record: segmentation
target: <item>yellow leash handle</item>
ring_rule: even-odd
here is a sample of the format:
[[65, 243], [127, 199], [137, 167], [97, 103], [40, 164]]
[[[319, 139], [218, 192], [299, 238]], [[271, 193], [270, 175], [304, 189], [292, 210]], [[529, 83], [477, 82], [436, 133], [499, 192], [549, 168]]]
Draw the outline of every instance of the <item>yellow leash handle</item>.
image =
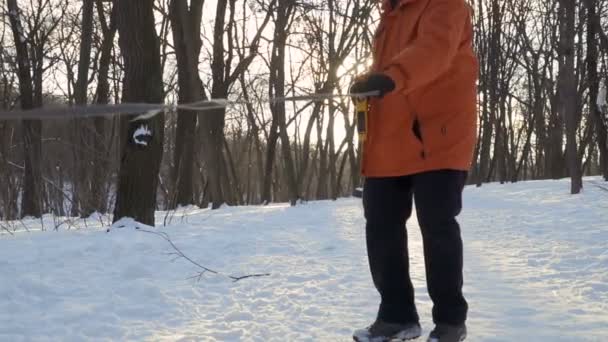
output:
[[359, 142], [365, 142], [367, 138], [367, 127], [369, 106], [368, 105], [368, 97], [356, 97], [355, 99], [356, 111], [357, 129], [359, 137]]

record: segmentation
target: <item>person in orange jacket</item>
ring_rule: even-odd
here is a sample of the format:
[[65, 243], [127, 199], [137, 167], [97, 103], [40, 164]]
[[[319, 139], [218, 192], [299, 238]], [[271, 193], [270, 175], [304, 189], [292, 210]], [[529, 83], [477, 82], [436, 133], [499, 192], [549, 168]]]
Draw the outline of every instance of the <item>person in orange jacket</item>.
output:
[[370, 99], [366, 139], [363, 146], [361, 171], [365, 178], [363, 194], [368, 256], [373, 281], [380, 294], [381, 300], [376, 321], [368, 328], [356, 331], [353, 337], [357, 341], [405, 340], [420, 337], [421, 329], [414, 299], [414, 291], [409, 273], [409, 262], [405, 224], [411, 215], [414, 201], [423, 239], [428, 292], [433, 302], [433, 319], [435, 326], [427, 341], [436, 342], [454, 342], [465, 340], [468, 305], [463, 295], [463, 246], [459, 224], [456, 219], [462, 209], [462, 195], [477, 139], [477, 96], [478, 62], [472, 45], [473, 35], [470, 8], [464, 0], [384, 0], [381, 20], [374, 39], [372, 70], [360, 78], [351, 86], [351, 94], [378, 91], [381, 95]]

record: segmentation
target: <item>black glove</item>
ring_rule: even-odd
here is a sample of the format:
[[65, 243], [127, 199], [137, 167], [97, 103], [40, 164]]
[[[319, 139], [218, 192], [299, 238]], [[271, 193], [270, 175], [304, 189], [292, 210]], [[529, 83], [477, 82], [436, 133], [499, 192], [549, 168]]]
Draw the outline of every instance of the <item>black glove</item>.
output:
[[379, 97], [383, 97], [385, 94], [390, 92], [394, 90], [396, 86], [394, 81], [388, 76], [384, 74], [380, 73], [373, 73], [366, 78], [358, 81], [353, 84], [350, 89], [351, 94], [372, 92], [373, 91], [379, 91]]

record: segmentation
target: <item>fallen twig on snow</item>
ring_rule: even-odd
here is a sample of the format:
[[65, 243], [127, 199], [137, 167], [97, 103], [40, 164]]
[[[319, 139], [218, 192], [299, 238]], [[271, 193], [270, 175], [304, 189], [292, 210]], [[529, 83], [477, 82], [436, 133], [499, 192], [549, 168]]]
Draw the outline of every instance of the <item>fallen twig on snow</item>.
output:
[[601, 185], [599, 182], [593, 181], [585, 181], [588, 183], [604, 191], [608, 192], [608, 186]]
[[183, 253], [173, 242], [170, 238], [168, 234], [164, 232], [157, 232], [144, 229], [137, 227], [136, 226], [136, 230], [147, 233], [152, 234], [159, 236], [169, 243], [175, 251], [174, 253], [170, 253], [170, 255], [174, 255], [178, 258], [182, 258], [186, 260], [196, 266], [202, 270], [196, 275], [186, 279], [197, 279], [198, 282], [206, 273], [210, 273], [216, 275], [222, 276], [231, 279], [234, 283], [244, 279], [262, 277], [270, 276], [270, 273], [252, 274], [241, 276], [237, 276], [227, 275], [215, 270], [206, 267], [195, 261]]
[[0, 227], [11, 235], [14, 235], [13, 231], [12, 233], [0, 220]]

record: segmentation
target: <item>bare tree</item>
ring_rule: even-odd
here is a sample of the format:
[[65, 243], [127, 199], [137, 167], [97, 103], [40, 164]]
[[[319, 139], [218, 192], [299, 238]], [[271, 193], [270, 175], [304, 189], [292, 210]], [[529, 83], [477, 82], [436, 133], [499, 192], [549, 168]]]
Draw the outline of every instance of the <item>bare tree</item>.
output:
[[[202, 205], [241, 204], [333, 198], [350, 194], [360, 182], [356, 132], [350, 99], [300, 102], [266, 102], [270, 98], [313, 93], [344, 94], [353, 76], [361, 72], [368, 57], [379, 8], [377, 0], [321, 0], [310, 1], [274, 0], [220, 0], [204, 5], [204, 0], [158, 0], [143, 4], [128, 0], [86, 0], [78, 4], [65, 0], [6, 1], [3, 5], [0, 54], [0, 106], [7, 111], [18, 105], [30, 109], [50, 102], [72, 104], [131, 102], [196, 102], [209, 97], [243, 101], [242, 105], [210, 111], [180, 111], [165, 122], [161, 115], [144, 123], [117, 119], [75, 120], [71, 126], [62, 121], [35, 122], [0, 122], [0, 186], [8, 190], [0, 196], [2, 217], [18, 216], [17, 194], [23, 192], [23, 215], [39, 215], [48, 209], [62, 215], [71, 208], [74, 216], [109, 210], [116, 190], [116, 220], [125, 215], [152, 223], [154, 206]], [[585, 0], [581, 2], [521, 0], [474, 0], [475, 44], [480, 62], [478, 142], [470, 182], [478, 184], [571, 176], [573, 193], [582, 186], [582, 176], [603, 173], [608, 180], [607, 118], [606, 91], [602, 81], [608, 78], [607, 0]], [[117, 188], [112, 183], [116, 176], [120, 177]]]
[[[587, 9], [587, 74], [589, 90], [589, 107], [590, 121], [595, 128], [600, 161], [600, 170], [606, 180], [608, 180], [608, 144], [607, 140], [608, 128], [606, 124], [608, 120], [604, 120], [601, 110], [598, 106], [598, 101], [600, 82], [598, 71], [598, 51], [598, 38], [603, 35], [603, 30], [601, 26], [600, 17], [597, 13], [597, 0], [585, 0], [584, 2]], [[603, 49], [608, 49], [608, 43]]]
[[[93, 146], [97, 154], [93, 159], [92, 172], [91, 198], [94, 208], [103, 214], [108, 210], [108, 194], [111, 177], [109, 171], [112, 164], [108, 161], [113, 159], [112, 146], [113, 137], [114, 133], [107, 134], [108, 120], [104, 118], [94, 118]], [[108, 19], [102, 0], [96, 0], [96, 7], [101, 28], [102, 36], [98, 66], [97, 79], [97, 86], [95, 94], [95, 102], [99, 104], [106, 104], [110, 102], [110, 87], [109, 74], [113, 56], [114, 42], [117, 30], [117, 6], [113, 6]], [[117, 120], [113, 120], [111, 123], [117, 122]]]
[[[201, 27], [203, 0], [192, 0], [189, 6], [187, 0], [172, 0], [170, 4], [170, 15], [173, 38], [177, 61], [179, 89], [179, 102], [184, 103], [197, 102], [206, 98], [205, 92], [199, 74], [199, 57], [202, 45], [201, 36]], [[194, 203], [193, 192], [193, 178], [196, 137], [197, 112], [179, 110], [175, 138], [175, 149], [173, 165], [173, 182], [176, 187], [175, 201], [170, 206], [187, 205]]]
[[[296, 8], [294, 2], [289, 0], [278, 0], [277, 12], [274, 24], [275, 28], [272, 45], [272, 50], [270, 60], [269, 95], [270, 98], [281, 98], [285, 96], [285, 53], [291, 20]], [[285, 102], [271, 102], [270, 107], [273, 118], [273, 123], [281, 140], [282, 156], [288, 184], [290, 202], [294, 206], [301, 195], [298, 186], [295, 168], [289, 136], [287, 130], [286, 109]], [[269, 155], [267, 159], [271, 161], [275, 158]], [[268, 201], [268, 197], [264, 200]]]
[[[73, 191], [74, 205], [72, 209], [72, 216], [82, 215], [87, 216], [91, 214], [94, 210], [91, 194], [92, 183], [90, 173], [92, 164], [88, 155], [81, 146], [93, 146], [91, 131], [93, 131], [91, 124], [93, 120], [74, 119], [72, 123], [72, 139], [75, 170], [73, 177]], [[87, 96], [89, 81], [89, 70], [91, 63], [91, 54], [93, 34], [94, 6], [94, 0], [84, 0], [82, 8], [82, 27], [80, 43], [78, 67], [76, 86], [74, 90], [75, 100], [76, 105], [86, 105], [88, 101]]]
[[[356, 56], [353, 52], [358, 44], [364, 45], [359, 48], [369, 53], [371, 47], [361, 39], [372, 19], [373, 1], [339, 1], [329, 0], [326, 8], [321, 8], [306, 14], [308, 42], [312, 45], [310, 49], [314, 55], [309, 59], [314, 76], [315, 92], [322, 93], [332, 93], [338, 89], [350, 84], [339, 81], [360, 68], [359, 62], [369, 56]], [[322, 168], [319, 174], [326, 174], [330, 177], [320, 177], [317, 192], [317, 197], [322, 198], [330, 197], [336, 199], [340, 191], [341, 175], [345, 159], [339, 166], [339, 157], [344, 147], [348, 146], [347, 155], [351, 156], [351, 161], [355, 163], [354, 154], [354, 125], [348, 123], [352, 114], [348, 108], [332, 100], [327, 106], [320, 102], [315, 103], [305, 133], [299, 173], [299, 179], [300, 187], [307, 170], [310, 156], [309, 149], [310, 135], [315, 122], [321, 118], [321, 111], [326, 110], [327, 123], [325, 143], [319, 152]], [[346, 138], [337, 149], [334, 136], [336, 115], [343, 111], [345, 122]], [[353, 58], [355, 62], [353, 67], [342, 70], [348, 58]], [[352, 172], [357, 175], [357, 165], [351, 164]], [[322, 11], [327, 16], [319, 16], [317, 11]]]
[[[19, 213], [18, 208], [19, 188], [19, 171], [14, 165], [13, 160], [16, 160], [16, 156], [15, 149], [17, 137], [16, 138], [17, 123], [10, 121], [0, 121], [0, 186], [3, 190], [0, 194], [0, 218], [6, 220], [12, 220], [17, 218]], [[10, 110], [14, 105], [18, 96], [16, 91], [17, 76], [13, 69], [9, 54], [6, 50], [4, 42], [7, 40], [6, 36], [8, 31], [6, 25], [1, 26], [0, 43], [0, 108], [3, 110]]]
[[[256, 56], [263, 31], [270, 20], [271, 10], [276, 0], [270, 2], [268, 11], [249, 44], [248, 54], [238, 61], [233, 60], [238, 55], [235, 50], [234, 42], [230, 39], [225, 39], [226, 33], [229, 37], [234, 36], [235, 24], [236, 0], [218, 0], [217, 4], [213, 34], [211, 57], [211, 71], [212, 75], [211, 98], [228, 98], [230, 88], [238, 80], [240, 76], [251, 64]], [[199, 117], [199, 135], [203, 145], [202, 150], [205, 158], [212, 201], [212, 208], [218, 209], [225, 201], [229, 185], [226, 177], [229, 173], [224, 154], [225, 138], [224, 133], [226, 109], [209, 110]], [[228, 22], [225, 21], [228, 11]]]
[[[118, 189], [114, 217], [115, 221], [125, 217], [130, 217], [145, 224], [154, 225], [154, 213], [156, 206], [156, 195], [164, 135], [164, 114], [160, 113], [150, 120], [131, 121], [128, 117], [121, 123], [127, 130], [123, 132], [122, 153], [118, 184]], [[159, 39], [156, 32], [154, 15], [152, 2], [138, 2], [127, 0], [115, 0], [118, 14], [118, 22], [119, 42], [124, 59], [125, 75], [122, 99], [127, 102], [142, 102], [159, 103], [163, 102], [162, 76]]]
[[577, 86], [575, 76], [575, 34], [576, 6], [573, 1], [565, 0], [561, 0], [559, 8], [560, 28], [560, 42], [559, 46], [560, 54], [559, 88], [560, 114], [565, 119], [567, 140], [566, 147], [567, 163], [571, 179], [571, 193], [575, 194], [579, 193], [582, 187], [582, 175], [578, 156], [577, 139], [577, 129], [579, 121], [580, 113], [577, 113]]
[[[22, 216], [34, 216], [39, 217], [42, 213], [42, 201], [41, 146], [41, 122], [38, 120], [24, 120], [22, 124], [22, 129], [25, 166], [24, 189], [22, 197]], [[7, 0], [10, 21], [13, 33], [14, 41], [17, 53], [18, 72], [21, 108], [26, 109], [30, 109], [43, 104], [41, 103], [34, 104], [34, 90], [33, 79], [31, 71], [32, 65], [29, 52], [27, 38], [25, 34], [22, 22], [22, 12], [18, 5], [16, 0]]]

